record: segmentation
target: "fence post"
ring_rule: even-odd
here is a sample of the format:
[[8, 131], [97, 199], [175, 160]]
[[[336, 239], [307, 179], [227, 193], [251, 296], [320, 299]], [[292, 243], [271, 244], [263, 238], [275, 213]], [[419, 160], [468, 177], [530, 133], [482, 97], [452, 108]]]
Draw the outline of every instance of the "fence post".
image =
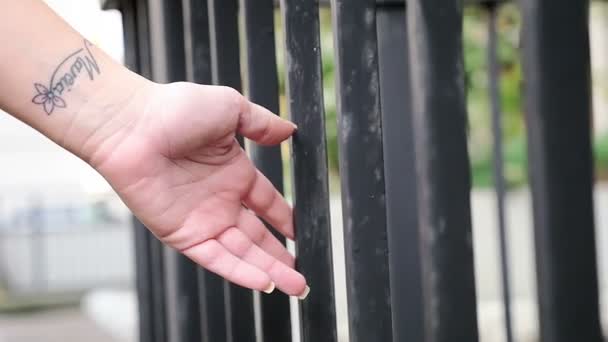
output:
[[282, 0], [281, 5], [285, 34], [286, 76], [288, 107], [291, 120], [298, 125], [299, 129], [292, 139], [292, 165], [297, 257], [297, 268], [306, 277], [312, 292], [306, 300], [299, 303], [300, 310], [301, 340], [305, 342], [337, 342], [337, 329], [333, 272], [332, 250], [327, 151], [325, 131], [325, 118], [323, 94], [323, 80], [321, 58], [319, 13], [318, 5], [315, 1], [299, 0]]
[[564, 341], [602, 341], [599, 320], [593, 205], [593, 178], [591, 140], [591, 107], [590, 62], [588, 22], [589, 1], [550, 0], [531, 0], [520, 3], [523, 14], [523, 57], [531, 184], [533, 199], [540, 325], [542, 341], [560, 342]]
[[411, 70], [411, 92], [413, 108], [421, 253], [425, 315], [426, 341], [442, 342], [461, 341], [477, 341], [476, 303], [470, 209], [470, 180], [466, 133], [467, 116], [465, 99], [464, 66], [462, 52], [462, 0], [407, 0], [408, 36]]
[[208, 84], [212, 83], [210, 44], [209, 21], [209, 17], [207, 0], [182, 0], [183, 19], [184, 31], [185, 65], [186, 80], [200, 84]]
[[353, 342], [392, 341], [386, 214], [379, 87], [376, 21], [376, 0], [331, 0], [336, 51], [337, 89], [337, 98], [342, 196], [350, 337]]
[[120, 11], [122, 16], [123, 34], [124, 58], [124, 65], [134, 72], [140, 73], [140, 62], [138, 44], [138, 29], [137, 6], [135, 0], [125, 0], [116, 4], [117, 8], [112, 8], [104, 7], [105, 10], [112, 9], [116, 9]]
[[388, 233], [393, 331], [393, 341], [424, 341], [424, 313], [422, 299], [422, 282], [418, 224], [418, 218], [414, 147], [409, 76], [410, 70], [407, 42], [406, 9], [404, 1], [401, 5], [378, 5], [377, 20], [383, 136], [384, 154], [384, 170], [386, 181], [387, 221]]
[[150, 262], [151, 246], [151, 239], [155, 238], [140, 221], [134, 216], [132, 216], [132, 224], [134, 232], [133, 236], [135, 245], [135, 257], [136, 285], [139, 315], [138, 318], [139, 327], [138, 331], [139, 341], [143, 341], [160, 342], [161, 340], [157, 335], [158, 333], [154, 323], [155, 317], [155, 309], [154, 304], [157, 299], [154, 296], [153, 285], [153, 272], [152, 268], [156, 266]]

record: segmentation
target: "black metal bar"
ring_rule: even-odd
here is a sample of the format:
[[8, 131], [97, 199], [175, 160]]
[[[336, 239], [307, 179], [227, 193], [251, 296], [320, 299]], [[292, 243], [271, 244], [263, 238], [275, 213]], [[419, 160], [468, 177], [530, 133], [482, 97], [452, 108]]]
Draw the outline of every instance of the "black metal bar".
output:
[[138, 73], [140, 72], [139, 57], [138, 26], [138, 22], [136, 4], [134, 0], [122, 1], [121, 5], [119, 9], [122, 15], [123, 33], [124, 57], [124, 64], [131, 70]]
[[[165, 247], [164, 251], [165, 273], [165, 302], [167, 314], [168, 342], [180, 342], [201, 341], [201, 331], [197, 325], [190, 323], [200, 321], [197, 276], [197, 266], [189, 259], [172, 249]], [[186, 80], [185, 65], [184, 30], [182, 5], [181, 1], [160, 0], [158, 1], [150, 1], [149, 5], [152, 39], [151, 38], [153, 75], [155, 80], [162, 82], [171, 82]]]
[[209, 18], [208, 7], [207, 0], [182, 0], [184, 31], [185, 61], [186, 79], [191, 82], [202, 84], [210, 84], [212, 81], [210, 45]]
[[[212, 72], [213, 84], [229, 86], [239, 91], [242, 91], [242, 86], [240, 70], [240, 59], [238, 17], [238, 0], [228, 0], [224, 1], [216, 0], [208, 0], [209, 21]], [[236, 136], [240, 144], [244, 148], [244, 141], [242, 137]]]
[[122, 3], [125, 2], [130, 1], [132, 0], [100, 0], [100, 5], [103, 11], [104, 10], [121, 10]]
[[309, 285], [313, 291], [307, 299], [300, 303], [301, 340], [305, 342], [337, 342], [337, 329], [332, 259], [331, 230], [329, 199], [328, 163], [326, 148], [324, 103], [323, 96], [323, 80], [321, 58], [319, 13], [318, 4], [313, 1], [301, 0], [282, 0], [281, 7], [285, 32], [286, 64], [286, 75], [288, 106], [291, 120], [300, 128], [292, 140], [293, 181], [295, 226], [297, 231], [296, 240], [298, 270], [306, 277]]
[[[239, 91], [242, 91], [238, 23], [238, 0], [208, 0], [209, 10], [210, 38], [213, 84], [229, 86]], [[226, 341], [235, 342], [256, 341], [254, 304], [252, 291], [232, 284], [225, 283], [225, 288], [226, 322], [227, 332]], [[240, 137], [241, 146], [244, 142]]]
[[424, 341], [424, 307], [422, 301], [422, 283], [418, 223], [418, 211], [416, 199], [416, 178], [411, 103], [409, 88], [409, 58], [407, 48], [407, 32], [405, 6], [378, 8], [377, 18], [378, 42], [384, 153], [384, 166], [386, 182], [386, 193], [390, 275], [393, 330], [393, 341]]
[[419, 219], [425, 313], [426, 341], [440, 342], [465, 341], [478, 341], [470, 207], [470, 176], [466, 134], [466, 122], [467, 118], [462, 50], [462, 2], [458, 0], [407, 0], [408, 37], [411, 71], [411, 96], [413, 108]]
[[133, 0], [135, 4], [137, 38], [138, 68], [138, 73], [147, 78], [152, 78], [151, 52], [150, 41], [150, 33], [148, 7], [148, 0]]
[[165, 83], [185, 80], [185, 52], [183, 34], [183, 14], [181, 1], [159, 0], [148, 0], [149, 4], [148, 12], [150, 24], [150, 42], [152, 62], [152, 75], [155, 81]]
[[[165, 266], [163, 256], [164, 245], [149, 232], [148, 238], [150, 251], [149, 254], [151, 268], [152, 288], [152, 292], [153, 302], [152, 300], [154, 318], [153, 318], [155, 342], [164, 342], [168, 341], [168, 329], [167, 312], [165, 296], [165, 286], [164, 282], [165, 272]], [[146, 342], [146, 341], [140, 338], [140, 342]]]
[[166, 247], [164, 251], [165, 271], [165, 286], [169, 342], [198, 342], [201, 338], [200, 336], [201, 332], [198, 326], [191, 322], [199, 322], [199, 304], [197, 278], [197, 266], [189, 259], [172, 249]]
[[499, 6], [495, 3], [491, 2], [486, 4], [486, 8], [488, 13], [488, 34], [487, 51], [489, 94], [492, 112], [493, 151], [494, 185], [496, 194], [497, 206], [497, 212], [500, 252], [501, 275], [505, 328], [506, 342], [513, 342], [511, 303], [510, 288], [510, 272], [507, 233], [506, 228], [505, 205], [506, 184], [504, 174], [503, 142], [501, 102], [500, 97], [500, 68], [498, 56], [498, 46], [497, 21]]
[[[244, 35], [245, 52], [247, 63], [247, 89], [250, 100], [265, 107], [275, 113], [279, 114], [279, 101], [277, 67], [276, 63], [274, 25], [274, 9], [272, 0], [241, 0], [240, 4], [244, 22]], [[261, 296], [260, 306], [262, 333], [262, 341], [291, 341], [291, 323], [289, 297], [277, 290], [271, 294]], [[280, 146], [264, 147], [252, 143], [249, 150], [250, 155], [256, 166], [272, 183], [278, 191], [283, 192], [283, 170]], [[285, 244], [285, 239], [275, 231], [271, 229], [274, 235]]]
[[[207, 0], [182, 0], [184, 28], [185, 60], [186, 80], [201, 84], [212, 84], [209, 14]], [[198, 280], [201, 341], [226, 341], [226, 310], [224, 304], [224, 279], [200, 267], [197, 270]]]
[[224, 280], [217, 275], [200, 268], [198, 273], [201, 328], [202, 342], [213, 341], [228, 341], [227, 336], [227, 315], [225, 305], [224, 284]]
[[591, 141], [591, 89], [588, 21], [589, 1], [549, 0], [533, 0], [520, 3], [523, 17], [523, 61], [525, 80], [526, 114], [528, 126], [528, 136], [531, 184], [533, 199], [538, 289], [541, 335], [542, 341], [602, 341], [599, 319], [593, 204], [593, 175]]
[[331, 0], [336, 56], [338, 121], [344, 233], [350, 336], [353, 342], [392, 341], [391, 319], [385, 191], [378, 69], [376, 18], [376, 5], [374, 0]]
[[208, 0], [210, 35], [211, 59], [213, 83], [232, 87], [240, 91], [242, 87], [241, 81], [238, 22], [238, 0]]
[[152, 267], [155, 267], [150, 262], [150, 239], [153, 237], [147, 229], [134, 215], [132, 219], [133, 224], [135, 248], [136, 284], [139, 311], [138, 322], [139, 341], [158, 341], [160, 340], [156, 335], [158, 330], [154, 328], [154, 307], [153, 286]]

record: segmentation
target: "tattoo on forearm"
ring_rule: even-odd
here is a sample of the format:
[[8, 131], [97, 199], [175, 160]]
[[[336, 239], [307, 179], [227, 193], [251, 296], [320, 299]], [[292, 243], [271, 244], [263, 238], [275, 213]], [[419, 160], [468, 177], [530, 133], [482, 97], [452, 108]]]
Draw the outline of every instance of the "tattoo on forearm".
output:
[[43, 106], [45, 113], [51, 115], [55, 108], [66, 108], [67, 104], [61, 96], [65, 91], [70, 92], [78, 77], [84, 70], [92, 82], [96, 74], [101, 74], [100, 69], [95, 58], [90, 49], [93, 44], [85, 39], [83, 48], [78, 49], [66, 57], [56, 68], [51, 76], [48, 86], [40, 83], [33, 83], [37, 94], [32, 98], [32, 102]]

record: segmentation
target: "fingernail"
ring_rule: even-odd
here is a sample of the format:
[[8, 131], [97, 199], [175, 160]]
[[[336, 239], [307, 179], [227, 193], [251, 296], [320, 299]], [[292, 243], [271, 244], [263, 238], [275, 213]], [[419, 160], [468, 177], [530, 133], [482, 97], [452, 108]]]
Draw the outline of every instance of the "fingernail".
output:
[[271, 282], [268, 287], [264, 290], [262, 291], [265, 292], [267, 294], [269, 294], [273, 292], [275, 288], [275, 286], [274, 282]]
[[292, 123], [293, 126], [296, 131], [298, 128], [298, 126], [296, 124]]
[[311, 287], [307, 286], [306, 287], [302, 294], [297, 297], [301, 300], [307, 299], [306, 298], [310, 292], [310, 288]]

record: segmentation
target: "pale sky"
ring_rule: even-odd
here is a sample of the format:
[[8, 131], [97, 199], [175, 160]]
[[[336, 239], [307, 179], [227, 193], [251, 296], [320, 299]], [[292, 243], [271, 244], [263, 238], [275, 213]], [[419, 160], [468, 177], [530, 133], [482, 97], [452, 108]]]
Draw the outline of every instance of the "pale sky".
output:
[[[6, 200], [7, 193], [47, 192], [78, 193], [82, 192], [95, 193], [111, 191], [107, 183], [83, 162], [51, 143], [43, 136], [4, 113], [0, 112], [0, 187]], [[123, 57], [123, 50], [122, 27], [120, 13], [116, 11], [101, 11], [98, 0], [47, 0], [46, 2], [61, 16], [88, 39], [100, 47], [117, 60], [122, 61]]]

